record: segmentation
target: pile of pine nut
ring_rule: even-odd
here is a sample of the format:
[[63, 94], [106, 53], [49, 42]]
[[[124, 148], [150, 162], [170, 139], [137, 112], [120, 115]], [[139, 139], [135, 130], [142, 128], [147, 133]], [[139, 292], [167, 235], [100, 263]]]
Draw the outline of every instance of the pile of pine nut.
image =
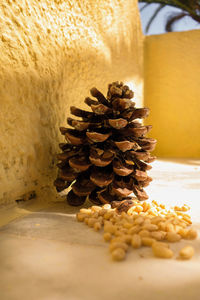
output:
[[[155, 201], [142, 203], [137, 200], [134, 200], [134, 205], [126, 212], [119, 214], [116, 208], [113, 209], [108, 203], [103, 206], [93, 206], [89, 208], [81, 208], [76, 217], [79, 222], [83, 222], [96, 231], [103, 231], [103, 235], [104, 241], [109, 242], [109, 248], [113, 260], [120, 261], [125, 259], [128, 248], [138, 249], [143, 246], [152, 248], [153, 255], [160, 258], [171, 258], [175, 255], [170, 247], [169, 243], [173, 243], [178, 242], [182, 239], [187, 240], [192, 240], [197, 238], [197, 231], [191, 227], [192, 222], [189, 214], [187, 213], [190, 208], [185, 203], [182, 207], [175, 206], [168, 209], [164, 204], [159, 204]], [[194, 247], [187, 245], [181, 249], [178, 256], [179, 259], [190, 259], [194, 254]]]

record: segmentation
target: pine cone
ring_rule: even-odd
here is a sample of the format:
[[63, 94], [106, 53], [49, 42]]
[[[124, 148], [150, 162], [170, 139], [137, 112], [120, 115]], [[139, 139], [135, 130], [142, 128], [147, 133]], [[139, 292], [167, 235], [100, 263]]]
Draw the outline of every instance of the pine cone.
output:
[[130, 199], [129, 194], [134, 193], [139, 200], [145, 200], [149, 198], [143, 189], [153, 179], [146, 174], [146, 171], [152, 168], [148, 163], [152, 162], [155, 158], [150, 156], [150, 151], [154, 150], [156, 143], [155, 139], [143, 137], [150, 130], [152, 126], [144, 126], [136, 119], [141, 119], [147, 117], [149, 113], [149, 108], [135, 108], [135, 103], [130, 100], [134, 94], [127, 86], [120, 82], [114, 82], [108, 85], [108, 92], [106, 97], [99, 91], [95, 88], [90, 89], [91, 94], [96, 100], [86, 97], [85, 102], [93, 111], [87, 111], [71, 106], [71, 114], [79, 118], [79, 119], [68, 118], [66, 123], [74, 129], [61, 127], [59, 131], [64, 135], [67, 142], [59, 145], [62, 152], [56, 156], [60, 162], [57, 165], [59, 169], [58, 176], [54, 183], [58, 192], [62, 191], [71, 185], [71, 189], [67, 196], [68, 203], [72, 205], [82, 205], [88, 196], [90, 201], [96, 204], [109, 203], [113, 201], [119, 201]]

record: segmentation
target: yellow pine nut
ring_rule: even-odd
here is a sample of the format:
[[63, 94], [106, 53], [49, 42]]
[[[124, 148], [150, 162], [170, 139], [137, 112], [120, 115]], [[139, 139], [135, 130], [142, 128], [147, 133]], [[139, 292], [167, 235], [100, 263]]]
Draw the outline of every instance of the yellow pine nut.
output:
[[112, 236], [109, 232], [105, 232], [103, 235], [103, 237], [106, 242], [111, 240]]
[[165, 233], [162, 231], [154, 231], [150, 233], [150, 236], [155, 239], [159, 241], [164, 239], [165, 237]]
[[156, 200], [152, 200], [152, 203], [156, 206], [158, 206], [158, 204]]
[[162, 221], [158, 223], [158, 225], [159, 229], [165, 231], [166, 230], [166, 226], [165, 222]]
[[179, 225], [179, 219], [177, 218], [173, 218], [172, 223], [174, 225]]
[[121, 236], [112, 238], [111, 241], [111, 243], [124, 243], [125, 241], [125, 236], [123, 235]]
[[196, 230], [191, 228], [192, 229], [189, 229], [186, 235], [186, 239], [188, 239], [192, 240], [197, 238], [197, 234], [198, 235]]
[[148, 214], [153, 216], [157, 216], [158, 214], [157, 210], [153, 208], [152, 208], [148, 210]]
[[131, 241], [131, 244], [133, 248], [140, 248], [141, 247], [141, 243], [142, 243], [140, 235], [136, 234], [134, 234]]
[[151, 219], [148, 217], [146, 217], [144, 221], [143, 226], [148, 225], [146, 224], [151, 224]]
[[113, 215], [113, 211], [108, 211], [103, 215], [105, 216], [103, 216], [105, 220], [109, 220]]
[[99, 212], [99, 216], [104, 216], [104, 215], [107, 211], [107, 209], [103, 209], [103, 207]]
[[155, 241], [155, 239], [148, 237], [142, 237], [141, 239], [143, 247], [144, 246], [150, 246], [148, 247], [152, 246], [152, 245]]
[[126, 222], [128, 223], [124, 223], [123, 226], [124, 228], [129, 229], [133, 227], [133, 224]]
[[190, 210], [190, 207], [186, 204], [185, 203], [182, 207], [182, 210], [185, 211], [185, 212]]
[[130, 208], [129, 209], [127, 212], [128, 215], [130, 216], [134, 215], [138, 215], [135, 211], [135, 206], [133, 206]]
[[155, 245], [153, 246], [157, 246], [169, 248], [169, 244], [164, 242], [156, 241], [152, 244], [152, 247], [154, 243]]
[[191, 259], [194, 254], [194, 252], [195, 252], [193, 247], [189, 245], [188, 245], [184, 247], [180, 250], [179, 255], [181, 259], [186, 259], [184, 260]]
[[142, 228], [149, 231], [154, 231], [158, 230], [158, 226], [154, 224], [146, 224], [145, 226], [144, 224]]
[[135, 209], [136, 213], [137, 211], [138, 213], [143, 211], [143, 207], [141, 205], [137, 205]]
[[117, 248], [113, 250], [111, 254], [112, 255], [112, 259], [115, 261], [121, 261], [125, 259], [125, 251], [121, 248]]
[[144, 212], [139, 212], [138, 215], [144, 217], [146, 217], [148, 215]]
[[109, 249], [111, 253], [114, 249], [119, 248], [124, 249], [122, 250], [127, 251], [128, 247], [128, 245], [124, 242], [111, 242], [109, 246]]
[[178, 234], [180, 234], [183, 239], [187, 239], [188, 229], [182, 228], [182, 226], [180, 230], [179, 228]]
[[178, 225], [174, 225], [174, 230], [176, 233], [180, 233], [179, 232], [182, 228], [182, 227]]
[[93, 213], [92, 216], [94, 218], [98, 218], [99, 216], [97, 211]]
[[121, 230], [116, 230], [114, 234], [116, 237], [120, 237], [124, 235], [124, 232], [120, 231]]
[[99, 206], [93, 206], [92, 205], [91, 210], [95, 212], [98, 212], [103, 209]]
[[89, 218], [88, 222], [88, 226], [90, 227], [94, 227], [93, 226], [96, 221], [96, 219], [94, 218]]
[[133, 227], [129, 229], [128, 234], [133, 235], [133, 234], [137, 234], [141, 229], [141, 226], [139, 225], [134, 225]]
[[101, 229], [101, 225], [100, 222], [98, 222], [94, 223], [94, 227], [93, 225], [95, 231], [99, 231]]
[[126, 213], [123, 211], [121, 214], [121, 218], [126, 218]]
[[174, 232], [167, 232], [167, 233], [166, 237], [167, 241], [172, 242], [177, 242], [181, 240], [181, 236], [178, 234]]
[[166, 247], [158, 245], [157, 243], [153, 243], [152, 245], [152, 249], [153, 253], [156, 257], [163, 258], [172, 258], [173, 256], [173, 251], [170, 249]]
[[143, 205], [143, 210], [144, 212], [148, 211], [149, 207], [150, 209], [150, 204], [146, 202], [143, 202], [142, 207]]
[[149, 237], [150, 236], [150, 232], [147, 230], [141, 230], [139, 233], [140, 236], [143, 237]]
[[191, 219], [189, 215], [184, 215], [183, 218], [184, 221], [190, 225], [192, 224]]
[[163, 210], [164, 209], [167, 207], [163, 204], [160, 204], [160, 206]]
[[174, 232], [174, 225], [170, 223], [167, 223], [166, 226], [166, 231], [169, 232]]
[[112, 223], [108, 224], [105, 224], [104, 227], [104, 232], [108, 232], [112, 234], [114, 234], [116, 230], [116, 226], [112, 225]]
[[182, 211], [182, 208], [178, 206], [174, 206], [174, 210], [177, 211]]
[[87, 214], [91, 214], [91, 209], [89, 208], [90, 209], [82, 208], [80, 209], [80, 213], [83, 213], [89, 215]]
[[81, 222], [85, 221], [83, 220], [88, 216], [84, 213], [77, 213], [76, 217], [77, 221]]
[[87, 217], [84, 219], [84, 222], [87, 226], [90, 218], [88, 217]]
[[182, 228], [185, 228], [189, 225], [185, 223], [186, 222], [181, 221], [179, 224]]
[[103, 217], [101, 216], [100, 215], [97, 219], [99, 223], [100, 222], [102, 225], [103, 221]]
[[155, 218], [154, 216], [151, 220], [151, 224], [153, 224], [157, 225], [158, 223], [163, 221], [163, 217], [157, 216]]
[[130, 245], [131, 244], [132, 236], [132, 235], [127, 234], [125, 235], [124, 236], [124, 240], [126, 243]]
[[141, 216], [139, 216], [139, 217], [135, 219], [134, 224], [136, 225], [140, 225], [144, 222], [144, 218]]

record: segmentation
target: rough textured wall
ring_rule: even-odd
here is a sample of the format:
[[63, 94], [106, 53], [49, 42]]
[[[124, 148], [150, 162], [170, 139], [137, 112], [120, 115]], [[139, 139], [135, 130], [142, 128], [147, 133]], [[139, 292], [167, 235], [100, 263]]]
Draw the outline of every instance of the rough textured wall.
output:
[[142, 36], [137, 1], [131, 0], [104, 0], [100, 1], [88, 0], [16, 0], [1, 0], [0, 7], [0, 102], [0, 151], [1, 155], [0, 172], [0, 203], [7, 203], [19, 198], [23, 194], [31, 190], [44, 191], [52, 186], [52, 181], [55, 177], [55, 154], [58, 150], [58, 144], [62, 139], [58, 127], [66, 124], [66, 118], [69, 113], [69, 105], [83, 106], [84, 97], [88, 96], [90, 87], [95, 86], [106, 92], [108, 82], [119, 80], [131, 82], [136, 89], [136, 98], [139, 103], [142, 97]]
[[170, 33], [161, 35], [149, 36], [145, 37], [145, 54], [144, 58], [145, 62], [145, 86], [144, 93], [145, 105], [151, 108], [151, 113], [147, 123], [153, 124], [151, 135], [158, 139], [156, 154], [163, 157], [191, 157], [195, 158], [200, 157], [200, 136], [199, 132], [200, 128], [200, 99], [199, 95], [200, 87], [200, 30], [193, 30], [193, 31]]

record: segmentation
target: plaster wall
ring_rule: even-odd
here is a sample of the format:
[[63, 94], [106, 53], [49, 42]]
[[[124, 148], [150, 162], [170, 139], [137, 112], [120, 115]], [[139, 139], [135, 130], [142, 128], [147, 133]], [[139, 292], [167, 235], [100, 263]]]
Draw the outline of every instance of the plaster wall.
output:
[[48, 196], [52, 188], [52, 182], [56, 176], [55, 155], [58, 151], [58, 143], [62, 141], [58, 126], [65, 126], [70, 105], [76, 105], [83, 108], [84, 98], [89, 95], [89, 89], [94, 86], [106, 93], [108, 83], [118, 80], [130, 83], [135, 91], [136, 103], [141, 104], [142, 100], [143, 80], [142, 54], [143, 46], [143, 39], [137, 4], [137, 0], [104, 0], [100, 1], [86, 0], [40, 0], [1, 0], [0, 7], [0, 144], [0, 204], [5, 204], [21, 198], [23, 194], [33, 190], [38, 194], [46, 191]]
[[176, 32], [159, 35], [149, 36], [145, 36], [144, 53], [144, 59], [145, 63], [144, 68], [144, 97], [145, 105], [151, 109], [151, 113], [148, 119], [148, 124], [153, 124], [153, 128], [150, 135], [158, 140], [157, 146], [155, 152], [160, 157], [185, 157], [200, 158], [200, 116], [199, 118], [200, 105], [200, 30], [193, 30], [185, 32]]

